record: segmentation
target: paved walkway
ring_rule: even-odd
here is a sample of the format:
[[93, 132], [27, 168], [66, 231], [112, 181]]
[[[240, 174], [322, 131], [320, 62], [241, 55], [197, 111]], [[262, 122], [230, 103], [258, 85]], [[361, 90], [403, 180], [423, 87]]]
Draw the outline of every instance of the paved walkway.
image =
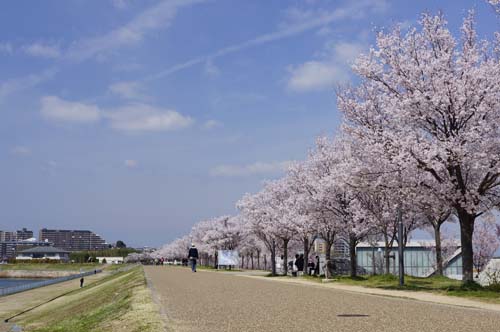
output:
[[437, 331], [500, 331], [500, 313], [490, 310], [465, 308], [447, 305], [422, 302], [413, 300], [355, 293], [319, 285], [281, 282], [265, 278], [242, 277], [232, 274], [200, 271], [192, 274], [188, 269], [174, 267], [145, 267], [146, 274], [161, 305], [167, 320], [168, 326], [174, 331], [235, 331], [239, 332], [254, 331], [290, 331], [383, 332], [402, 331], [406, 332]]

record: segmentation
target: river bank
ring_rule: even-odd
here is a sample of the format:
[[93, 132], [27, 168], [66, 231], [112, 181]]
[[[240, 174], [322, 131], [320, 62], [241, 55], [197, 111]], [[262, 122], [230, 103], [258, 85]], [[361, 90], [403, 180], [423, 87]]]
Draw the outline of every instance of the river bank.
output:
[[105, 270], [102, 274], [89, 276], [86, 280], [85, 287], [79, 288], [78, 281], [70, 281], [59, 284], [8, 296], [0, 299], [0, 317], [2, 321], [9, 317], [32, 307], [38, 307], [10, 320], [9, 325], [15, 324], [22, 328], [22, 331], [35, 331], [39, 332], [68, 331], [76, 332], [91, 331], [113, 331], [143, 332], [164, 331], [164, 326], [160, 316], [158, 307], [153, 303], [150, 291], [147, 287], [142, 267], [138, 266], [126, 271], [114, 273]]

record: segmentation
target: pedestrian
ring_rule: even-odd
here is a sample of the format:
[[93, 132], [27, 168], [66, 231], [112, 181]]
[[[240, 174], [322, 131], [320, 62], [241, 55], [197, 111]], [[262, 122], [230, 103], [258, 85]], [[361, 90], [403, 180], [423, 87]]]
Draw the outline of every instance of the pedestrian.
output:
[[[292, 274], [293, 276], [294, 265], [295, 259], [288, 261], [288, 272], [289, 270]], [[284, 271], [283, 272], [284, 274]]]
[[294, 259], [293, 262], [292, 276], [295, 277], [297, 276], [297, 272], [299, 271], [298, 266], [298, 264], [297, 266], [300, 257], [299, 254], [296, 254]]
[[83, 288], [84, 284], [84, 280], [83, 276], [80, 280], [80, 288]]
[[315, 273], [315, 275], [319, 276], [320, 272], [320, 257], [318, 255], [314, 258], [316, 258]]
[[302, 275], [304, 267], [304, 255], [302, 254], [300, 254], [296, 262], [298, 275]]
[[312, 258], [313, 257], [309, 257], [308, 262], [308, 275], [310, 275], [311, 276], [315, 270], [315, 264]]
[[284, 257], [282, 254], [278, 260], [277, 265], [276, 267], [280, 274], [282, 274], [284, 270], [285, 266], [283, 265], [285, 264]]
[[192, 272], [196, 272], [196, 264], [198, 257], [198, 251], [195, 245], [196, 244], [192, 244], [190, 249], [189, 250], [188, 255], [191, 265]]

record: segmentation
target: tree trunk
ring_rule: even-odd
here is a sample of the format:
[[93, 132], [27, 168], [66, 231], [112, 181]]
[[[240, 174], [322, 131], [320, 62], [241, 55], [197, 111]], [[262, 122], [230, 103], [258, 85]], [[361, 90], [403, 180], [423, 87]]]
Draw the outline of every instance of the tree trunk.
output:
[[390, 274], [390, 249], [391, 249], [387, 243], [386, 243], [384, 251], [385, 259], [385, 274]]
[[259, 269], [261, 269], [260, 262], [260, 252], [261, 251], [257, 250], [257, 269], [261, 270]]
[[458, 208], [457, 211], [460, 225], [461, 237], [462, 263], [463, 279], [461, 280], [465, 283], [474, 281], [473, 276], [473, 250], [472, 241], [474, 229], [474, 224], [476, 216], [467, 212], [462, 208]]
[[304, 275], [308, 275], [308, 271], [309, 255], [309, 247], [310, 249], [309, 243], [309, 239], [310, 238], [306, 237], [303, 239], [304, 251], [304, 262], [303, 271]]
[[288, 245], [289, 239], [283, 239], [283, 243], [284, 257], [284, 276], [287, 276], [288, 272]]
[[439, 276], [443, 276], [443, 267], [442, 248], [441, 243], [440, 224], [436, 224], [434, 228], [435, 237], [436, 263], [436, 269], [435, 274]]
[[349, 244], [350, 264], [350, 274], [351, 278], [355, 278], [357, 275], [357, 263], [356, 248], [357, 240], [355, 235], [351, 234], [349, 236]]
[[216, 250], [214, 257], [214, 268], [217, 269], [218, 267], [218, 254]]
[[377, 267], [376, 264], [375, 253], [375, 249], [376, 248], [372, 247], [372, 274], [375, 275], [377, 274], [376, 267]]
[[325, 273], [325, 278], [328, 279], [331, 277], [331, 273], [330, 269], [332, 264], [331, 263], [331, 249], [333, 245], [333, 241], [325, 241], [325, 250], [326, 248], [325, 257], [326, 262]]
[[254, 258], [253, 251], [250, 256], [251, 260], [251, 269], [254, 270]]
[[265, 253], [263, 258], [264, 260], [264, 270], [267, 270], [267, 256]]
[[271, 267], [272, 275], [275, 276], [276, 276], [276, 247], [275, 240], [272, 241], [271, 254]]

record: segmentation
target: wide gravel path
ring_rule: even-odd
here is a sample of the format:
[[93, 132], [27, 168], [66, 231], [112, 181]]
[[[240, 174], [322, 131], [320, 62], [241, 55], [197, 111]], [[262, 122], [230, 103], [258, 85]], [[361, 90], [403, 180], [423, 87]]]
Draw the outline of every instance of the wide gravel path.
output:
[[353, 293], [311, 285], [295, 284], [274, 282], [266, 279], [251, 278], [220, 272], [199, 271], [193, 274], [188, 268], [172, 267], [145, 267], [146, 274], [167, 319], [168, 326], [174, 331], [234, 331], [238, 332], [255, 331], [301, 331], [372, 332], [411, 331], [419, 332], [500, 331], [500, 314], [492, 311], [426, 303], [418, 301]]

